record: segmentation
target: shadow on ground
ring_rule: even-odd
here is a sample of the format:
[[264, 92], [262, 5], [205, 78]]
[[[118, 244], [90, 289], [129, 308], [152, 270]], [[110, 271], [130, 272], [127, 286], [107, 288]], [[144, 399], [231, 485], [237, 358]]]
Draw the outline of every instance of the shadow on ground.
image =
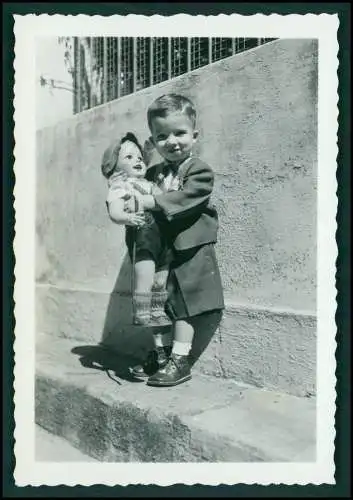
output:
[[[79, 361], [83, 367], [103, 371], [111, 378], [111, 371], [120, 379], [133, 382], [137, 382], [131, 375], [131, 367], [145, 358], [142, 354], [134, 356], [122, 352], [118, 352], [117, 349], [103, 344], [94, 346], [88, 345], [78, 346], [72, 349], [72, 353], [79, 356]], [[192, 322], [195, 330], [195, 335], [193, 344], [189, 359], [191, 366], [194, 366], [197, 361], [209, 344], [217, 330], [223, 314], [219, 311], [217, 311], [194, 318]], [[137, 352], [142, 352], [137, 349]]]
[[121, 355], [117, 353], [105, 346], [99, 345], [95, 346], [89, 345], [84, 345], [82, 346], [77, 346], [71, 350], [72, 353], [79, 356], [79, 361], [84, 368], [99, 370], [107, 373], [108, 377], [112, 378], [112, 372], [117, 378], [133, 382], [137, 382], [131, 375], [130, 368], [136, 364], [138, 360], [133, 357], [125, 355]]

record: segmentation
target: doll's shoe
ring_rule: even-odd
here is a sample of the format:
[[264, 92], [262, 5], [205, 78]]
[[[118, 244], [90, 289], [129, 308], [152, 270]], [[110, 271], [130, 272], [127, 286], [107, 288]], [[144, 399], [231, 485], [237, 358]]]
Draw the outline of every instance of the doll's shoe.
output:
[[181, 356], [172, 354], [169, 359], [168, 363], [163, 367], [162, 367], [152, 375], [148, 378], [147, 385], [154, 386], [168, 387], [177, 385], [187, 381], [191, 379], [190, 365], [188, 360], [188, 356]]
[[140, 380], [145, 380], [155, 373], [160, 369], [167, 365], [168, 361], [171, 351], [171, 347], [157, 347], [156, 349], [149, 352], [146, 359], [144, 363], [135, 366], [131, 369], [131, 373], [134, 378]]

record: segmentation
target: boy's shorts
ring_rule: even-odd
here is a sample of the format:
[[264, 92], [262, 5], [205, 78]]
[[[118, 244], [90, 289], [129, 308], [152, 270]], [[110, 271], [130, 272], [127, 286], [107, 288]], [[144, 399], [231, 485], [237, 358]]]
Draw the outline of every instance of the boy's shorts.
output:
[[154, 215], [149, 212], [145, 212], [145, 216], [146, 224], [140, 228], [126, 227], [126, 237], [125, 239], [131, 261], [133, 260], [133, 253], [134, 241], [135, 243], [135, 263], [140, 261], [152, 259], [156, 265], [156, 270], [167, 269], [172, 259], [172, 250], [168, 244], [168, 238], [162, 223], [157, 223]]
[[200, 315], [212, 311], [224, 309], [224, 305], [223, 288], [219, 269], [215, 252], [215, 244], [206, 244], [201, 246], [174, 252], [174, 258], [170, 266], [170, 271], [167, 284], [168, 296], [168, 300], [166, 306], [166, 311], [169, 317], [173, 320], [185, 319]]

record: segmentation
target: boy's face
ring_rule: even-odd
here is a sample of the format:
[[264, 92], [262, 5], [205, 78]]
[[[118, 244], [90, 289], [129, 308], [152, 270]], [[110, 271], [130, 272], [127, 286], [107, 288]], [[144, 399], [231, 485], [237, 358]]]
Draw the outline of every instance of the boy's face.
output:
[[151, 125], [152, 140], [157, 150], [162, 157], [169, 161], [173, 162], [182, 161], [189, 156], [198, 136], [198, 131], [194, 130], [191, 120], [181, 112], [172, 112], [163, 117], [157, 117], [153, 118]]
[[117, 164], [117, 168], [123, 171], [130, 177], [140, 178], [145, 177], [146, 171], [147, 169], [142, 157], [141, 151], [136, 144], [130, 141], [125, 141], [120, 148]]

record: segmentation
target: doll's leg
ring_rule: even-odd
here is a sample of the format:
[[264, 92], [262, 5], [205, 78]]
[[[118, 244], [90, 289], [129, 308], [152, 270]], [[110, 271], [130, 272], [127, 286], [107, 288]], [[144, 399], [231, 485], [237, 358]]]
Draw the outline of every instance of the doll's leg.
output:
[[153, 321], [161, 325], [170, 324], [170, 320], [165, 311], [165, 304], [167, 300], [168, 296], [166, 285], [169, 272], [168, 268], [158, 270], [155, 274], [152, 291], [151, 313]]
[[141, 260], [135, 263], [135, 292], [140, 293], [146, 293], [151, 292], [152, 286], [154, 281], [155, 273], [155, 262], [151, 259], [144, 259], [146, 260]]
[[[147, 356], [146, 361], [131, 368], [131, 375], [138, 380], [145, 380], [167, 364], [171, 353], [173, 337], [172, 326], [169, 318], [166, 316], [166, 321], [163, 326], [154, 328], [153, 335], [154, 349]], [[155, 294], [147, 291], [152, 289], [152, 284], [155, 283], [155, 266], [153, 261], [153, 266], [149, 260], [144, 260], [137, 263], [135, 269], [136, 274], [135, 299], [135, 315], [134, 320], [135, 324], [143, 324], [147, 325], [159, 323], [150, 315], [151, 307], [151, 300]], [[166, 277], [162, 274], [158, 273], [159, 285], [163, 284], [165, 289]], [[164, 311], [164, 303], [167, 297], [163, 297], [163, 313]]]
[[151, 303], [152, 295], [151, 291], [155, 273], [155, 264], [153, 260], [141, 260], [135, 263], [135, 268], [133, 271], [135, 274], [135, 287], [133, 292], [134, 308], [134, 324], [145, 325], [149, 325], [151, 318]]
[[[171, 322], [167, 316], [167, 320], [162, 327], [154, 328], [153, 335], [154, 349], [147, 356], [144, 362], [131, 368], [131, 373], [134, 378], [141, 381], [145, 380], [167, 364], [171, 353], [173, 336]], [[155, 318], [151, 317], [151, 300], [153, 296], [151, 289], [155, 279], [155, 265], [153, 261], [143, 260], [136, 264], [135, 270], [136, 274], [135, 299], [135, 324], [156, 325]], [[158, 274], [159, 284], [165, 286], [166, 278], [163, 274]], [[167, 297], [164, 297], [163, 308], [164, 313], [164, 303]]]
[[156, 270], [152, 292], [152, 316], [156, 322], [162, 325], [166, 324], [170, 324], [170, 319], [165, 310], [165, 306], [168, 298], [167, 286], [167, 282], [169, 274], [170, 265], [173, 257], [172, 249], [170, 248], [160, 227], [158, 230], [158, 236], [160, 244], [160, 251], [158, 255], [158, 264]]

